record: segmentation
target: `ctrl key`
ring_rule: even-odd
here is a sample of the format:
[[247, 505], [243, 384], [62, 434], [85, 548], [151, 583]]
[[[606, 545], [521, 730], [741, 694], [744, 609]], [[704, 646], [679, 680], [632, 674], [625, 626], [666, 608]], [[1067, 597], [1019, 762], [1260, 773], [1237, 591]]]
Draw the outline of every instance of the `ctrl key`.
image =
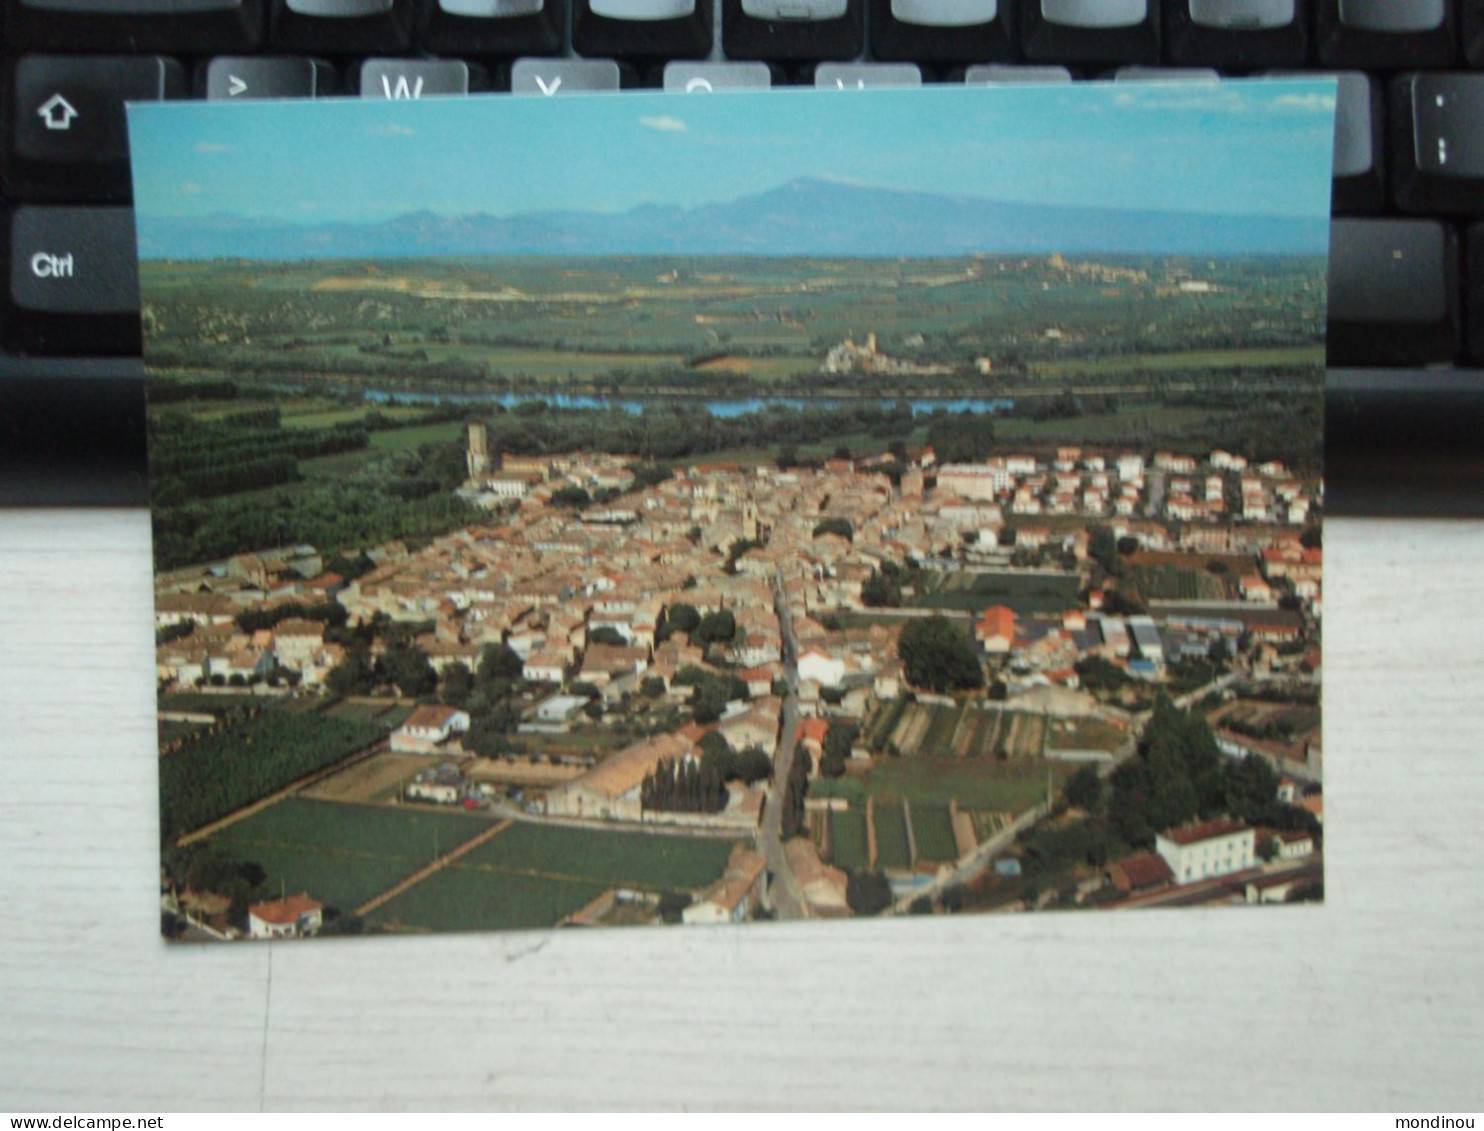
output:
[[139, 353], [141, 346], [134, 210], [120, 207], [58, 207], [22, 206], [12, 212], [8, 228], [9, 283], [5, 298], [5, 337], [19, 348], [43, 354], [100, 354]]

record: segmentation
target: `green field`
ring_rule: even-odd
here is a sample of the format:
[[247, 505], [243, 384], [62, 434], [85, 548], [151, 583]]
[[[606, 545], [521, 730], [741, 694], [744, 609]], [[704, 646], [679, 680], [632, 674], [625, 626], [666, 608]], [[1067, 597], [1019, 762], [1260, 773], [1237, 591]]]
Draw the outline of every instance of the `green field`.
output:
[[934, 862], [951, 862], [956, 859], [958, 854], [948, 806], [940, 804], [921, 803], [912, 805], [911, 810], [913, 831], [919, 859]]
[[[159, 366], [290, 375], [348, 375], [400, 386], [424, 380], [467, 386], [480, 382], [599, 383], [640, 388], [657, 380], [751, 388], [819, 386], [818, 362], [828, 346], [871, 329], [888, 355], [928, 365], [931, 374], [896, 373], [868, 388], [883, 395], [948, 385], [955, 391], [984, 391], [971, 359], [987, 354], [1007, 363], [994, 379], [1038, 385], [1291, 372], [1322, 367], [1322, 348], [1315, 345], [1322, 260], [1189, 261], [1220, 290], [1200, 297], [1169, 296], [1159, 279], [1171, 260], [1140, 260], [1147, 278], [1115, 287], [1097, 286], [1022, 258], [880, 259], [713, 257], [525, 257], [316, 262], [289, 265], [145, 263], [140, 277], [146, 303], [159, 314], [149, 341], [151, 361]], [[826, 383], [852, 392], [862, 386], [861, 374], [846, 374]], [[1261, 332], [1251, 329], [1254, 308], [1267, 315]], [[1037, 332], [1050, 324], [1064, 331], [1055, 341]]]
[[1198, 601], [1222, 601], [1230, 598], [1224, 579], [1206, 570], [1164, 565], [1137, 565], [1129, 567], [1129, 578], [1141, 594], [1149, 600]]
[[421, 425], [415, 425], [392, 430], [373, 432], [370, 437], [370, 448], [379, 452], [402, 452], [415, 450], [423, 444], [456, 440], [463, 435], [465, 428], [459, 421]]
[[878, 854], [877, 864], [880, 869], [902, 871], [912, 868], [903, 811], [899, 800], [886, 800], [878, 799], [874, 807], [873, 817], [876, 834]]
[[832, 862], [839, 867], [858, 872], [869, 870], [868, 847], [864, 816], [861, 810], [853, 807], [844, 811], [829, 811], [829, 821]]
[[1022, 616], [1037, 613], [1058, 612], [1075, 605], [1081, 582], [1080, 575], [985, 571], [960, 571], [949, 573], [931, 573], [912, 603], [918, 607], [963, 610], [977, 613], [990, 606], [1006, 605]]
[[582, 829], [522, 822], [478, 848], [459, 861], [459, 867], [546, 878], [566, 882], [588, 882], [608, 886], [630, 886], [653, 890], [691, 890], [712, 882], [721, 876], [732, 848], [731, 841], [660, 834]]
[[955, 753], [952, 747], [951, 742], [966, 707], [963, 702], [953, 707], [934, 707], [931, 722], [919, 747], [920, 752], [931, 755], [949, 756]]
[[375, 721], [384, 727], [393, 728], [401, 723], [399, 718], [396, 723], [391, 721], [400, 711], [410, 713], [411, 708], [403, 707], [397, 700], [383, 699], [355, 698], [340, 700], [324, 708], [321, 713], [328, 717]]
[[212, 836], [207, 843], [226, 848], [235, 858], [260, 864], [269, 876], [264, 887], [273, 893], [302, 891], [346, 913], [391, 887], [443, 853], [489, 828], [488, 819], [461, 813], [374, 807], [292, 798], [276, 804]]
[[611, 887], [631, 887], [651, 891], [689, 891], [703, 887], [721, 877], [733, 842], [659, 834], [615, 832], [518, 823], [380, 908], [367, 920], [371, 927], [393, 930], [522, 929], [549, 927]]
[[366, 926], [378, 931], [515, 930], [549, 928], [608, 889], [608, 885], [590, 881], [569, 881], [453, 866], [436, 874], [369, 914]]
[[231, 694], [210, 694], [202, 692], [169, 692], [158, 697], [157, 707], [159, 711], [199, 714], [210, 714], [218, 718], [243, 711], [252, 702], [246, 696]]
[[937, 803], [944, 805], [955, 798], [962, 809], [1021, 812], [1046, 798], [1048, 773], [1054, 792], [1076, 767], [1052, 762], [1000, 762], [984, 759], [960, 760], [922, 757], [881, 759], [864, 775], [850, 775], [837, 779], [822, 778], [810, 784], [811, 792], [818, 796], [847, 798], [863, 806], [867, 794], [885, 800], [907, 797], [913, 805]]
[[1254, 367], [1277, 368], [1322, 366], [1324, 362], [1323, 348], [1310, 346], [1294, 347], [1209, 350], [1179, 350], [1157, 354], [1133, 354], [1110, 358], [1093, 358], [1070, 361], [1037, 363], [1032, 370], [1039, 376], [1059, 380], [1104, 375], [1112, 373], [1125, 374], [1142, 370], [1150, 372], [1205, 371]]
[[[733, 842], [678, 836], [582, 830], [520, 822], [370, 914], [368, 925], [377, 929], [424, 930], [549, 927], [611, 886], [628, 886], [653, 891], [699, 889], [721, 877]], [[346, 913], [386, 891], [437, 857], [491, 827], [488, 817], [463, 813], [344, 804], [293, 798], [274, 805], [214, 835], [208, 842], [241, 861], [258, 863], [266, 872], [265, 891], [305, 892]]]
[[1060, 750], [1075, 750], [1098, 749], [1114, 752], [1122, 748], [1128, 740], [1127, 733], [1100, 719], [1088, 717], [1055, 722], [1052, 726], [1048, 738], [1048, 747]]

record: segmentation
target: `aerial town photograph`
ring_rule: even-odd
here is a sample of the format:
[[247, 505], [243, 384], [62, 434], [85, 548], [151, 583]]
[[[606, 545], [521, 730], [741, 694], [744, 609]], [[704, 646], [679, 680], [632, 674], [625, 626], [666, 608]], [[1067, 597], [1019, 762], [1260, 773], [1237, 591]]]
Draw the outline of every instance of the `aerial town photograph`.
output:
[[[149, 406], [159, 744], [162, 934], [193, 941], [1039, 912], [1281, 904], [1323, 900], [1323, 380], [1329, 192], [1333, 89], [1323, 81], [1267, 80], [1179, 90], [1138, 85], [848, 92], [837, 98], [647, 94], [261, 106], [250, 130], [222, 125], [237, 107], [192, 102], [131, 109]], [[499, 144], [449, 145], [479, 131]]]

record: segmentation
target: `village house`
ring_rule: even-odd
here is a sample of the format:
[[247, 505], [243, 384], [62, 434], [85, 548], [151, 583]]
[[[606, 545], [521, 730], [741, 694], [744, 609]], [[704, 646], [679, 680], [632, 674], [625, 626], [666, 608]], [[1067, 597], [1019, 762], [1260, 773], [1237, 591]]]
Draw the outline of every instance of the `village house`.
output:
[[155, 603], [155, 623], [157, 628], [163, 628], [187, 622], [202, 625], [232, 623], [240, 611], [239, 606], [228, 597], [217, 593], [202, 592], [198, 593], [165, 594], [157, 595]]
[[435, 753], [456, 734], [468, 731], [472, 721], [467, 713], [451, 706], [425, 705], [415, 709], [402, 725], [392, 732], [390, 744], [394, 752], [429, 754]]
[[1174, 878], [1169, 865], [1159, 854], [1145, 851], [1119, 860], [1110, 865], [1106, 874], [1107, 881], [1125, 895], [1133, 895], [1164, 888], [1173, 883]]
[[464, 794], [465, 782], [454, 763], [443, 763], [437, 766], [418, 771], [404, 790], [406, 798], [411, 801], [424, 801], [444, 805], [457, 805]]
[[1156, 851], [1168, 865], [1177, 883], [1183, 884], [1230, 874], [1252, 868], [1255, 862], [1255, 834], [1253, 829], [1241, 822], [1229, 819], [1217, 819], [1178, 827], [1156, 835]]
[[823, 687], [831, 687], [838, 686], [845, 676], [845, 662], [821, 647], [808, 647], [800, 652], [797, 662], [799, 678], [812, 681]]
[[596, 819], [638, 821], [644, 819], [640, 793], [644, 779], [654, 773], [661, 760], [679, 761], [694, 757], [694, 744], [690, 738], [680, 733], [659, 735], [628, 746], [606, 757], [599, 764], [561, 786], [548, 791], [546, 798], [546, 810], [549, 815]]
[[533, 653], [522, 665], [522, 677], [529, 682], [561, 684], [565, 680], [569, 656], [553, 650], [544, 650]]
[[689, 925], [708, 925], [743, 922], [749, 918], [761, 899], [766, 869], [766, 860], [762, 855], [739, 844], [733, 851], [722, 879], [699, 894], [692, 904], [682, 911], [682, 922]]
[[323, 904], [303, 892], [280, 899], [249, 904], [249, 937], [255, 939], [280, 939], [312, 936], [321, 929], [323, 922]]
[[1309, 832], [1295, 831], [1282, 831], [1275, 834], [1278, 845], [1278, 858], [1284, 860], [1304, 858], [1313, 854], [1315, 850], [1313, 838]]
[[1013, 610], [1006, 606], [999, 605], [986, 608], [982, 617], [974, 626], [974, 634], [984, 651], [991, 654], [1007, 654], [1014, 648], [1016, 635], [1016, 618]]

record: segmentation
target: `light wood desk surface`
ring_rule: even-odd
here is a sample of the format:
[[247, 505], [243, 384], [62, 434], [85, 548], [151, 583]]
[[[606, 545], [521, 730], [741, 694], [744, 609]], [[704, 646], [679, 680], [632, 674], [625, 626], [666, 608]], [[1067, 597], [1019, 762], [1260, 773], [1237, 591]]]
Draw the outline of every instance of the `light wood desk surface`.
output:
[[614, 1107], [1379, 1109], [1418, 1114], [1478, 1112], [1484, 1092], [1484, 523], [1331, 520], [1326, 527], [1326, 902], [1323, 906], [915, 919], [863, 923], [344, 940], [304, 944], [169, 947], [159, 939], [150, 561], [147, 515], [133, 511], [0, 511], [0, 1110], [149, 1112], [193, 1109]]

